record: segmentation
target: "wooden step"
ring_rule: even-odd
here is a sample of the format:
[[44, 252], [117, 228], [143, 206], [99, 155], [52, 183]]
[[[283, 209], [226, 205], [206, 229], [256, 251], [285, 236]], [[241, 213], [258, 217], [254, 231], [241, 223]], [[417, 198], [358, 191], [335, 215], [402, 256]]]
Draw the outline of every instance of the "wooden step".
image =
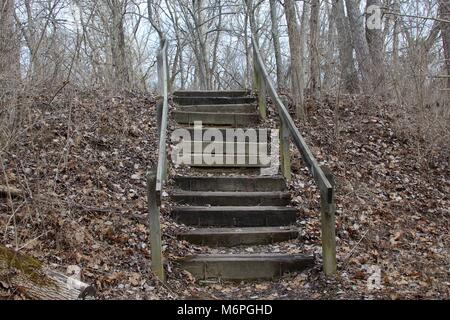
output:
[[251, 90], [229, 90], [225, 91], [207, 90], [178, 90], [180, 91], [175, 91], [173, 94], [174, 97], [193, 97], [191, 96], [200, 97], [240, 97], [247, 96], [251, 94]]
[[256, 103], [256, 97], [217, 97], [203, 96], [205, 97], [199, 96], [194, 96], [182, 97], [174, 96], [172, 101], [176, 104], [180, 105], [203, 105], [222, 104], [220, 105], [227, 104], [252, 104]]
[[173, 146], [173, 149], [183, 150], [187, 150], [193, 152], [198, 148], [197, 144], [202, 147], [200, 148], [202, 152], [207, 148], [212, 151], [215, 151], [215, 153], [222, 153], [222, 154], [235, 152], [233, 154], [258, 154], [260, 151], [265, 153], [266, 155], [269, 150], [269, 146], [267, 143], [231, 142], [200, 141], [183, 141]]
[[258, 191], [262, 192], [273, 191], [282, 191], [286, 190], [286, 182], [284, 178], [280, 176], [236, 176], [232, 177], [226, 176], [177, 176], [174, 178], [177, 188], [182, 190], [193, 191], [241, 191], [254, 192]]
[[289, 205], [291, 200], [290, 194], [287, 192], [281, 192], [277, 191], [273, 192], [216, 192], [182, 191], [176, 191], [172, 193], [171, 197], [174, 202], [178, 204], [185, 204], [199, 206], [204, 206], [208, 205], [215, 206], [282, 206]]
[[202, 112], [225, 113], [255, 113], [257, 110], [257, 104], [226, 104], [224, 105], [201, 105], [183, 106], [179, 106], [175, 109], [178, 111], [187, 112]]
[[245, 245], [261, 245], [270, 244], [287, 241], [298, 238], [299, 232], [296, 228], [278, 227], [261, 227], [257, 228], [204, 228], [187, 231], [179, 234], [178, 238], [198, 245], [214, 247], [229, 247]]
[[202, 279], [204, 280], [217, 278], [227, 280], [246, 280], [271, 279], [279, 277], [286, 273], [300, 272], [315, 265], [313, 256], [299, 255], [267, 254], [249, 255], [242, 254], [238, 255], [233, 254], [229, 255], [200, 255], [188, 257], [180, 261], [183, 268], [192, 274], [198, 280]]
[[173, 117], [176, 122], [183, 124], [194, 125], [194, 121], [200, 121], [206, 125], [219, 125], [239, 127], [240, 126], [246, 126], [258, 123], [259, 119], [259, 115], [255, 113], [226, 113], [204, 112], [191, 112], [175, 111], [173, 113]]
[[185, 207], [174, 207], [171, 214], [175, 221], [189, 226], [204, 227], [256, 227], [287, 226], [292, 225], [296, 222], [297, 214], [297, 209], [288, 207], [251, 206], [216, 206], [212, 207], [196, 206], [187, 206]]
[[[199, 154], [191, 154], [189, 159], [183, 159], [184, 163], [179, 163], [180, 165], [184, 165], [192, 167], [213, 168], [265, 168], [270, 167], [270, 163], [266, 163], [261, 161], [258, 155], [216, 155], [213, 157], [209, 155]], [[175, 160], [175, 156], [172, 156], [172, 159]]]
[[[248, 141], [249, 137], [256, 137], [256, 141], [252, 142], [269, 142], [270, 130], [261, 130], [254, 128], [226, 128], [210, 127], [194, 130], [194, 127], [183, 127], [179, 129], [187, 130], [191, 138], [190, 140], [200, 140], [204, 137], [206, 132], [212, 130], [219, 132], [222, 136], [224, 141], [227, 140], [227, 137], [234, 138], [235, 142], [237, 140], [233, 134], [241, 134], [246, 135], [245, 141]], [[200, 137], [194, 137], [196, 132]]]

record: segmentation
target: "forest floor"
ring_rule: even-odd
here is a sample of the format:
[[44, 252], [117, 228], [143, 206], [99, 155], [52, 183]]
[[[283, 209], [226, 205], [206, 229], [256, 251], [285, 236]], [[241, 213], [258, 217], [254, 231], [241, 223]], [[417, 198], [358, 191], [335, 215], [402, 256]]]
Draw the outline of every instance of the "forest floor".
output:
[[[21, 122], [15, 130], [5, 127], [0, 140], [0, 185], [8, 184], [24, 191], [26, 196], [11, 203], [0, 197], [0, 243], [33, 256], [55, 270], [65, 272], [68, 266], [77, 265], [82, 269], [83, 281], [96, 285], [101, 299], [405, 299], [448, 299], [450, 290], [449, 228], [450, 224], [449, 127], [448, 115], [433, 114], [436, 118], [426, 118], [439, 127], [435, 132], [432, 126], [420, 127], [404, 123], [414, 123], [410, 113], [396, 106], [384, 104], [364, 97], [328, 98], [310, 108], [308, 124], [299, 126], [317, 159], [334, 173], [337, 186], [337, 247], [339, 272], [332, 278], [325, 278], [320, 269], [320, 218], [317, 189], [296, 153], [293, 162], [294, 179], [289, 187], [298, 206], [302, 228], [300, 240], [284, 244], [282, 249], [314, 254], [317, 258], [316, 267], [304, 273], [288, 275], [274, 282], [218, 282], [196, 283], [190, 274], [179, 269], [173, 260], [199, 249], [175, 239], [175, 232], [180, 228], [168, 216], [171, 203], [163, 200], [162, 215], [163, 241], [168, 281], [163, 285], [150, 272], [150, 256], [146, 215], [147, 206], [145, 172], [156, 163], [157, 138], [153, 97], [130, 93], [121, 95], [102, 92], [81, 93], [69, 92], [61, 95], [49, 105], [45, 96], [24, 98]], [[0, 299], [21, 299], [25, 297], [0, 280]], [[380, 287], [368, 286], [369, 279], [379, 269], [381, 273]], [[6, 109], [0, 109], [0, 127], [8, 117]], [[277, 245], [270, 248], [277, 253]], [[340, 131], [336, 135], [336, 122]]]

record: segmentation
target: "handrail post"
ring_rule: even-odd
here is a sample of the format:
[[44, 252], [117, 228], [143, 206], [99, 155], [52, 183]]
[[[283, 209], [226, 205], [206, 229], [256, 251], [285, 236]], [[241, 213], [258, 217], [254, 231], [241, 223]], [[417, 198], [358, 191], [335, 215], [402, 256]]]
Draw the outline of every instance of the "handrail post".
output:
[[164, 158], [164, 162], [163, 173], [162, 178], [164, 183], [167, 182], [168, 172], [168, 163], [167, 154], [165, 154]]
[[289, 130], [284, 122], [282, 116], [280, 116], [280, 128], [279, 132], [280, 140], [279, 138], [280, 144], [279, 150], [280, 154], [281, 170], [284, 177], [287, 181], [291, 181], [292, 177], [291, 170], [290, 147], [290, 135]]
[[266, 92], [266, 85], [260, 70], [257, 63], [257, 58], [254, 50], [253, 49], [254, 55], [254, 79], [255, 87], [258, 97], [258, 109], [260, 113], [260, 115], [262, 119], [266, 119], [267, 117], [267, 113]]
[[165, 43], [163, 48], [164, 48], [163, 52], [165, 61], [166, 69], [166, 78], [167, 88], [167, 92], [168, 94], [171, 90], [170, 82], [168, 81], [169, 79], [169, 75], [170, 71], [169, 69], [168, 54], [168, 46], [167, 39], [165, 39]]
[[258, 76], [257, 63], [257, 59], [255, 49], [252, 50], [253, 54], [253, 74], [252, 89], [257, 92], [259, 90], [258, 85]]
[[[159, 95], [158, 100], [156, 106], [157, 110], [156, 111], [158, 133], [160, 140], [160, 148], [164, 146], [163, 159], [159, 159], [162, 171], [161, 176], [162, 182], [167, 180], [167, 157], [165, 151], [165, 144], [166, 139], [165, 132], [166, 129], [162, 130], [163, 121], [168, 121], [162, 117], [167, 117], [164, 110], [168, 109], [168, 101], [167, 101], [169, 90], [168, 85], [169, 87], [168, 78], [169, 70], [167, 52], [168, 54], [168, 46], [167, 39], [163, 39], [161, 42], [161, 46], [157, 58], [158, 87]], [[161, 153], [161, 149], [159, 152]]]
[[[167, 104], [167, 109], [168, 107], [168, 97], [170, 89], [169, 84], [169, 73], [168, 52], [168, 43], [166, 38], [165, 40], [163, 50], [163, 59], [165, 67], [165, 74], [163, 88], [164, 100], [164, 104]], [[168, 170], [168, 165], [167, 154], [165, 153], [164, 161], [163, 180], [167, 182]], [[166, 140], [167, 137], [160, 137]]]
[[335, 221], [335, 212], [336, 208], [334, 186], [334, 179], [331, 173], [327, 172], [326, 174], [327, 178], [333, 185], [333, 191], [331, 197], [331, 202], [329, 202], [329, 196], [321, 191], [321, 219], [322, 241], [323, 270], [326, 276], [330, 276], [334, 274], [337, 269], [336, 254], [336, 244]]
[[161, 281], [165, 281], [164, 270], [162, 258], [161, 233], [160, 218], [160, 212], [159, 207], [157, 203], [156, 182], [156, 171], [152, 170], [147, 173], [147, 188], [149, 224], [149, 234], [151, 249], [151, 268], [154, 273]]
[[266, 92], [266, 84], [260, 72], [258, 72], [258, 82], [259, 86], [258, 95], [258, 107], [260, 112], [261, 118], [265, 120], [267, 117], [267, 111]]
[[158, 92], [159, 96], [163, 97], [163, 92], [164, 78], [163, 67], [164, 69], [163, 55], [161, 49], [158, 53], [157, 58], [157, 66], [158, 86]]
[[162, 50], [163, 47], [161, 47], [158, 53], [157, 58], [157, 74], [158, 84], [157, 82], [158, 88], [158, 96], [156, 100], [156, 118], [157, 122], [158, 136], [160, 136], [161, 130], [161, 125], [163, 108], [164, 100], [164, 74], [163, 70], [164, 66], [164, 59], [163, 55]]
[[156, 116], [157, 128], [158, 136], [162, 135], [161, 134], [161, 126], [162, 120], [164, 99], [162, 98], [158, 98], [156, 102]]

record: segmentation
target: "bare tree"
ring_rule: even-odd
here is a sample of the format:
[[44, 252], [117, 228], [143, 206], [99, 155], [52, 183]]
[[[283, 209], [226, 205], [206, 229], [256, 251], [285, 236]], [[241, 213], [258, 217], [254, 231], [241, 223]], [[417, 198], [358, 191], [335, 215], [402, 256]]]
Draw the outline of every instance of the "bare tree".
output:
[[126, 55], [125, 33], [124, 26], [124, 17], [128, 3], [127, 0], [107, 0], [107, 4], [109, 8], [111, 15], [110, 39], [113, 65], [115, 74], [115, 86], [119, 88], [128, 86], [130, 81], [129, 76]]
[[348, 93], [353, 93], [357, 92], [359, 87], [358, 78], [353, 56], [353, 46], [350, 33], [350, 25], [345, 15], [344, 0], [333, 0], [332, 7], [333, 5], [332, 13], [335, 17], [337, 29], [339, 58], [341, 74], [341, 78], [343, 79], [343, 87]]
[[294, 99], [294, 103], [296, 106], [297, 117], [305, 120], [305, 113], [303, 99], [304, 86], [302, 73], [303, 71], [301, 51], [301, 47], [300, 30], [297, 19], [296, 8], [293, 0], [285, 0], [285, 13], [288, 26], [289, 43], [291, 60], [290, 67], [292, 92]]
[[310, 46], [309, 50], [310, 62], [310, 84], [309, 86], [311, 95], [314, 99], [318, 99], [320, 96], [320, 65], [319, 48], [318, 48], [320, 28], [319, 22], [320, 6], [320, 0], [312, 0], [311, 3], [310, 28]]
[[18, 53], [19, 55], [18, 44], [15, 38], [14, 11], [14, 0], [0, 0], [0, 91], [2, 86], [9, 81], [18, 77], [19, 66]]
[[[248, 29], [252, 30], [261, 48], [269, 74], [277, 79], [277, 87], [285, 90], [289, 78], [291, 92], [298, 116], [304, 118], [303, 103], [305, 86], [313, 97], [318, 97], [320, 92], [337, 90], [356, 94], [361, 86], [368, 95], [395, 92], [397, 102], [412, 101], [421, 105], [426, 104], [433, 79], [446, 79], [449, 72], [448, 0], [429, 0], [406, 2], [395, 0], [381, 0], [281, 1], [165, 0], [108, 0], [103, 2], [74, 0], [36, 1], [0, 0], [0, 35], [1, 47], [0, 78], [11, 77], [40, 84], [42, 88], [61, 85], [69, 72], [71, 82], [104, 87], [150, 89], [155, 83], [154, 54], [164, 36], [169, 42], [170, 83], [173, 87], [186, 88], [222, 89], [249, 86], [251, 82], [252, 57]], [[384, 29], [371, 28], [363, 22], [371, 19], [369, 8], [374, 5], [384, 7]], [[73, 18], [67, 18], [68, 8], [75, 8]], [[408, 98], [408, 92], [416, 93], [417, 99]], [[361, 12], [362, 7], [366, 8], [366, 13]]]
[[274, 50], [275, 59], [276, 63], [277, 81], [278, 89], [284, 88], [284, 84], [283, 65], [281, 50], [280, 41], [279, 36], [280, 38], [279, 29], [279, 20], [277, 6], [277, 0], [270, 0], [271, 27], [272, 38]]
[[[372, 84], [377, 89], [382, 92], [385, 92], [386, 77], [385, 70], [384, 38], [381, 26], [377, 27], [370, 24], [366, 22], [366, 34], [367, 42], [373, 66], [372, 72], [375, 74], [374, 80], [377, 82]], [[374, 13], [369, 9], [374, 8], [381, 8], [382, 6], [381, 0], [366, 0], [366, 12], [367, 20]]]
[[359, 10], [358, 1], [354, 0], [345, 0], [348, 15], [349, 23], [351, 27], [352, 42], [356, 52], [356, 56], [360, 70], [361, 75], [362, 79], [362, 84], [363, 88], [366, 93], [372, 93], [373, 85], [373, 66], [370, 52], [366, 38], [365, 34], [364, 21], [363, 16]]
[[445, 89], [450, 89], [450, 21], [450, 6], [450, 0], [439, 0], [439, 14], [441, 19], [448, 22], [441, 22], [441, 32], [442, 42], [444, 54], [445, 63], [447, 71], [447, 88]]
[[[401, 31], [401, 22], [398, 16], [394, 15], [393, 19], [394, 21], [393, 29], [392, 52], [392, 62], [393, 72], [392, 72], [394, 91], [395, 89], [397, 103], [402, 104], [402, 97], [400, 89], [399, 62], [399, 38]], [[400, 13], [400, 4], [398, 0], [394, 0], [393, 7], [395, 13]]]

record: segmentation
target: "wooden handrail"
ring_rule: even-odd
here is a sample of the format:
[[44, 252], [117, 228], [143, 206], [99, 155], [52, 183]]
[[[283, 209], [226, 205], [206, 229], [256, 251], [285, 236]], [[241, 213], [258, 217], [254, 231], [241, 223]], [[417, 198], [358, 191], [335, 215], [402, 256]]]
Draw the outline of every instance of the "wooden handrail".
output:
[[[251, 37], [253, 49], [255, 77], [256, 85], [258, 92], [259, 101], [265, 100], [266, 92], [271, 97], [272, 101], [277, 108], [280, 120], [281, 132], [281, 144], [280, 151], [282, 160], [282, 164], [291, 163], [285, 158], [289, 157], [289, 136], [291, 137], [294, 144], [300, 152], [312, 175], [320, 191], [321, 197], [321, 218], [322, 232], [323, 264], [324, 271], [328, 276], [336, 272], [336, 251], [335, 228], [335, 202], [334, 187], [319, 165], [298, 129], [288, 111], [279, 96], [267, 72], [258, 46], [253, 34]], [[266, 115], [266, 106], [264, 102], [261, 106], [259, 103], [260, 113]], [[282, 168], [282, 171], [285, 177], [290, 176], [290, 168]], [[331, 173], [329, 176], [332, 179]]]
[[168, 48], [168, 41], [164, 38], [161, 42], [161, 47], [157, 57], [158, 69], [158, 82], [159, 92], [162, 102], [160, 102], [158, 114], [158, 124], [159, 138], [158, 163], [156, 175], [156, 192], [160, 197], [164, 181], [166, 180], [167, 166], [166, 139], [167, 134], [168, 112], [169, 107], [168, 100], [169, 91], [168, 86], [168, 60], [167, 56]]
[[149, 226], [149, 235], [151, 247], [151, 268], [154, 273], [161, 281], [165, 280], [163, 260], [161, 235], [160, 212], [160, 205], [163, 186], [166, 179], [167, 173], [166, 141], [167, 135], [168, 111], [169, 107], [168, 100], [169, 91], [168, 84], [168, 76], [169, 72], [167, 55], [168, 49], [168, 41], [163, 38], [157, 58], [158, 70], [158, 88], [160, 97], [157, 106], [157, 121], [159, 137], [158, 161], [156, 171], [152, 168], [147, 175], [147, 187]]

